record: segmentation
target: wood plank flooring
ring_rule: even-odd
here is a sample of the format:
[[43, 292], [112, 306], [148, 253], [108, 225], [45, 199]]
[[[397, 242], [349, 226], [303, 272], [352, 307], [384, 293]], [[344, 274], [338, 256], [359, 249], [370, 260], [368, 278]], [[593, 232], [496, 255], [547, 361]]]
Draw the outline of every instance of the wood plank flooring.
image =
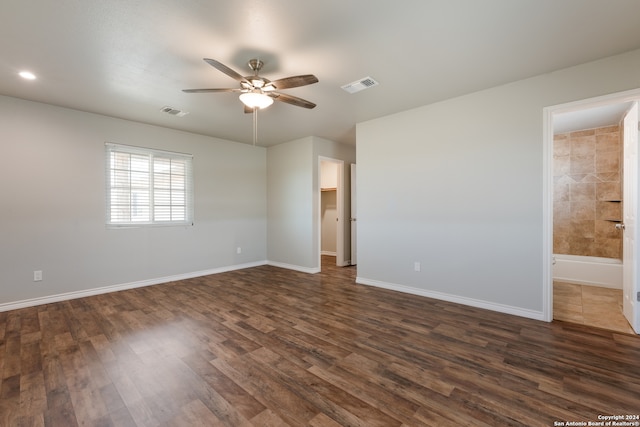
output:
[[563, 322], [546, 323], [355, 284], [355, 267], [337, 268], [325, 262], [322, 273], [310, 275], [267, 266], [0, 313], [0, 426], [373, 426], [554, 426], [554, 422], [597, 421], [599, 415], [640, 415], [640, 337]]

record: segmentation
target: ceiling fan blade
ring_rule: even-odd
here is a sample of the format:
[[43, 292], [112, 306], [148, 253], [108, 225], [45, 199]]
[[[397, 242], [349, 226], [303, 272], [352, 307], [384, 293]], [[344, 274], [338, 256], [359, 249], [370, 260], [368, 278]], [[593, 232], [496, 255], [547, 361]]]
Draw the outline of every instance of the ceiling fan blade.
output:
[[213, 59], [207, 58], [203, 58], [205, 62], [206, 62], [215, 68], [236, 80], [245, 83], [249, 83], [244, 76], [241, 75], [232, 69], [221, 63]]
[[298, 87], [312, 84], [318, 82], [317, 77], [311, 74], [303, 75], [288, 77], [273, 81], [270, 83], [277, 89], [284, 89]]
[[312, 109], [317, 106], [316, 104], [301, 98], [286, 94], [282, 93], [274, 92], [268, 92], [267, 95], [279, 101], [291, 104], [297, 106], [305, 108]]
[[238, 88], [211, 88], [209, 89], [183, 89], [182, 91], [186, 93], [207, 93], [226, 92], [241, 92], [242, 90]]

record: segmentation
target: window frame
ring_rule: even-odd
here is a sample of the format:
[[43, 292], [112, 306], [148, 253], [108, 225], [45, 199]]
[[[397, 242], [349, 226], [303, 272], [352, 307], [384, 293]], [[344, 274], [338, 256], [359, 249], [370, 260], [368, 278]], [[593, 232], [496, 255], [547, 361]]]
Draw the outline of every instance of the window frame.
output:
[[[105, 142], [105, 223], [108, 228], [127, 228], [169, 226], [194, 226], [193, 155], [162, 150]], [[140, 210], [149, 210], [146, 219], [133, 219], [133, 212], [136, 207]], [[119, 204], [123, 212], [119, 219], [114, 214], [114, 207]], [[146, 170], [132, 166], [134, 157], [138, 160], [137, 164], [142, 165], [146, 162]], [[135, 203], [134, 199], [137, 195], [147, 202]], [[119, 165], [115, 164], [117, 154], [122, 154]], [[164, 216], [170, 219], [161, 219], [160, 210], [165, 210]], [[172, 219], [173, 214], [178, 214], [180, 219]], [[160, 204], [161, 194], [165, 197]], [[139, 185], [134, 185], [136, 177]], [[116, 181], [121, 181], [121, 185], [116, 185]], [[125, 162], [129, 155], [129, 164]], [[121, 203], [116, 203], [119, 196]]]

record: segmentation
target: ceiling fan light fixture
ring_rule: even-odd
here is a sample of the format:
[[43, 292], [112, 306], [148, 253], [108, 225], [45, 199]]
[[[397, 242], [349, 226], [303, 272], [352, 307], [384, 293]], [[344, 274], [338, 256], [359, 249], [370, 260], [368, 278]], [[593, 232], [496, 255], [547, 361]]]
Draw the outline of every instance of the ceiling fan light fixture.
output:
[[258, 108], [262, 109], [267, 107], [273, 104], [274, 100], [270, 97], [259, 91], [252, 91], [250, 92], [242, 93], [239, 97], [240, 101], [248, 107], [251, 108]]

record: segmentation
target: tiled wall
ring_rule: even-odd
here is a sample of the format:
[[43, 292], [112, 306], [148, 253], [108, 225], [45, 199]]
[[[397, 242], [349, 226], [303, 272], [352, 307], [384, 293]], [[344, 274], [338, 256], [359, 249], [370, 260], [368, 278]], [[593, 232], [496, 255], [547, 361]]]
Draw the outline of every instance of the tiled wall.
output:
[[621, 185], [622, 169], [622, 147], [620, 138], [621, 134], [619, 126], [607, 127], [555, 135], [554, 140], [554, 248], [553, 253], [614, 258], [622, 258], [622, 232], [615, 228], [615, 224], [622, 219], [622, 189]]

